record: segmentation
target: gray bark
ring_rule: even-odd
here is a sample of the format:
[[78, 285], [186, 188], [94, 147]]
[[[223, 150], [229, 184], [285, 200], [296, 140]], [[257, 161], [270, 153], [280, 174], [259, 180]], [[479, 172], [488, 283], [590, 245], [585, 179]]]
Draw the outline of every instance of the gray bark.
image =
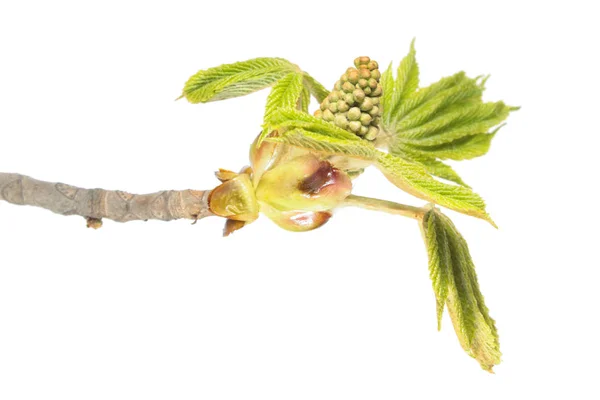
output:
[[10, 173], [0, 173], [0, 199], [13, 204], [40, 207], [61, 215], [77, 215], [90, 219], [109, 219], [119, 222], [124, 222], [136, 220], [161, 220], [166, 221], [183, 218], [194, 220], [212, 215], [208, 208], [208, 198], [210, 191], [182, 190], [170, 190], [147, 194], [133, 194], [122, 191], [116, 191], [100, 189], [84, 189], [60, 183], [55, 183], [40, 181], [23, 175]]

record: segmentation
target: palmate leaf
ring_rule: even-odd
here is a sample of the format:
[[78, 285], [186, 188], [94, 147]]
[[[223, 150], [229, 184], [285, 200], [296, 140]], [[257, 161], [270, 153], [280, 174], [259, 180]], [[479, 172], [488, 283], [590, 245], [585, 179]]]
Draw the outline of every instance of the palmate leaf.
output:
[[413, 88], [413, 84], [418, 81], [418, 69], [413, 45], [409, 53], [402, 61], [394, 80], [391, 65], [382, 76], [384, 91], [382, 99], [382, 128], [386, 133], [386, 141], [381, 145], [387, 145], [389, 152], [410, 161], [419, 163], [430, 173], [441, 178], [464, 184], [456, 172], [439, 160], [447, 159], [462, 160], [474, 158], [485, 154], [489, 149], [491, 141], [498, 129], [493, 129], [506, 119], [510, 112], [518, 108], [505, 105], [503, 102], [482, 102], [482, 97], [487, 77], [468, 78], [463, 71], [444, 78], [424, 88]]
[[415, 196], [468, 215], [483, 219], [496, 226], [492, 219], [487, 213], [485, 209], [485, 204], [482, 198], [467, 187], [447, 184], [436, 180], [429, 174], [424, 166], [413, 162], [408, 161], [392, 154], [380, 153], [377, 162], [377, 166], [388, 179], [399, 188]]
[[438, 329], [441, 329], [441, 319], [444, 306], [446, 305], [456, 333], [463, 348], [467, 353], [478, 361], [484, 370], [492, 372], [492, 368], [500, 362], [499, 339], [494, 320], [490, 316], [479, 287], [474, 265], [466, 242], [457, 230], [451, 220], [436, 209], [434, 207], [424, 215], [421, 226], [428, 253], [429, 263], [429, 271], [436, 299]]
[[226, 64], [200, 71], [193, 75], [185, 84], [182, 96], [192, 103], [201, 103], [243, 96], [267, 87], [291, 72], [300, 71], [297, 66], [284, 59], [278, 58], [257, 58], [249, 60], [230, 64]]
[[269, 134], [272, 128], [269, 123], [270, 119], [274, 112], [281, 109], [290, 109], [300, 105], [302, 108], [302, 103], [308, 101], [303, 94], [305, 90], [303, 83], [303, 74], [298, 72], [292, 72], [287, 75], [276, 82], [271, 91], [267, 99], [265, 110], [263, 131], [258, 139], [257, 145], [260, 145], [265, 137]]

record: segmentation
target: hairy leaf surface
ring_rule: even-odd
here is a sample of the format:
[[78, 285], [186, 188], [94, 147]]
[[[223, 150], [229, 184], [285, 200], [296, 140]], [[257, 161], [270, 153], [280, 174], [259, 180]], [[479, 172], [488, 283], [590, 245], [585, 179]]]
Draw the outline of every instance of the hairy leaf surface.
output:
[[490, 316], [478, 283], [474, 265], [466, 242], [449, 218], [433, 207], [423, 218], [421, 225], [429, 259], [429, 271], [436, 299], [438, 329], [441, 329], [441, 321], [444, 305], [447, 307], [456, 333], [463, 349], [471, 356], [476, 359], [484, 370], [492, 372], [492, 368], [500, 362], [499, 339], [494, 320]]
[[267, 87], [293, 71], [298, 71], [298, 67], [285, 59], [277, 58], [256, 58], [249, 60], [230, 64], [226, 64], [197, 72], [185, 84], [182, 96], [192, 103], [201, 103], [243, 96]]
[[485, 210], [485, 204], [482, 198], [467, 187], [463, 186], [456, 186], [440, 182], [433, 178], [422, 165], [408, 161], [392, 154], [381, 153], [377, 161], [377, 166], [392, 183], [407, 192], [412, 194], [417, 197], [440, 205], [462, 213], [483, 219], [495, 226], [493, 221]]

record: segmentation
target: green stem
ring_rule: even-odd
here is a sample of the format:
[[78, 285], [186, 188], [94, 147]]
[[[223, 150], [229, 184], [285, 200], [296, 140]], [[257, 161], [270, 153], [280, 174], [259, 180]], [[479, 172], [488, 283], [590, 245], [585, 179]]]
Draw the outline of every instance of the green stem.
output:
[[349, 195], [342, 204], [342, 206], [352, 206], [364, 208], [366, 209], [380, 211], [412, 218], [415, 219], [420, 220], [428, 210], [427, 208], [416, 207], [379, 199], [353, 195]]

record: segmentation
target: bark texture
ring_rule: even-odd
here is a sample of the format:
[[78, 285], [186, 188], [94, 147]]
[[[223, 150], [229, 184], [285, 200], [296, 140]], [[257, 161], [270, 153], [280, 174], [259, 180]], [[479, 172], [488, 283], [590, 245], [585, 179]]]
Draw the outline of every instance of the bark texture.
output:
[[208, 199], [210, 191], [184, 190], [170, 190], [147, 194], [133, 194], [122, 191], [115, 191], [100, 189], [84, 189], [61, 183], [54, 183], [37, 180], [24, 175], [9, 173], [0, 173], [0, 199], [13, 204], [34, 206], [43, 208], [62, 215], [77, 215], [90, 219], [108, 219], [120, 222], [125, 222], [137, 220], [161, 220], [165, 221], [184, 218], [194, 220], [212, 215], [208, 207]]

